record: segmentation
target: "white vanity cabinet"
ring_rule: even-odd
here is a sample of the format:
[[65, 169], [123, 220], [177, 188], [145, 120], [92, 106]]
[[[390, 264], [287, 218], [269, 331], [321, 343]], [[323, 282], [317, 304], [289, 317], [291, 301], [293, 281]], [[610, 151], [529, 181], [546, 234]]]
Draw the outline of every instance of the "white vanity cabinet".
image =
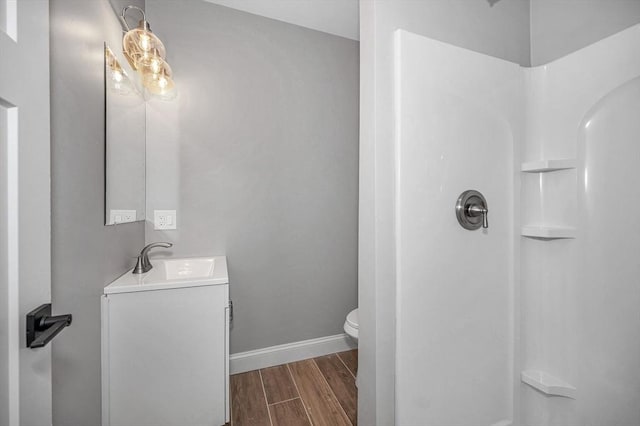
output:
[[[219, 426], [229, 421], [229, 387], [228, 350], [230, 312], [228, 278], [225, 257], [188, 259], [152, 260], [154, 268], [146, 274], [134, 275], [129, 272], [105, 288], [102, 304], [102, 352], [103, 426]], [[212, 259], [211, 271], [201, 263]]]

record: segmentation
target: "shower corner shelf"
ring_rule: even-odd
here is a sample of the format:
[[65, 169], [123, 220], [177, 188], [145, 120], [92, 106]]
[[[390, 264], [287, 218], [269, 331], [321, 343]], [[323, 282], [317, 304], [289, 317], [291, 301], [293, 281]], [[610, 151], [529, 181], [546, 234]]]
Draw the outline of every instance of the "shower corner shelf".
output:
[[548, 160], [540, 160], [522, 163], [521, 168], [521, 172], [535, 173], [539, 173], [555, 171], [560, 170], [571, 169], [575, 169], [577, 165], [576, 159], [550, 159]]
[[539, 226], [523, 226], [521, 230], [521, 235], [525, 237], [545, 239], [574, 239], [576, 236], [576, 229], [569, 227], [561, 227]]
[[568, 383], [543, 371], [531, 370], [526, 370], [521, 372], [521, 381], [549, 396], [560, 396], [575, 399], [576, 388]]

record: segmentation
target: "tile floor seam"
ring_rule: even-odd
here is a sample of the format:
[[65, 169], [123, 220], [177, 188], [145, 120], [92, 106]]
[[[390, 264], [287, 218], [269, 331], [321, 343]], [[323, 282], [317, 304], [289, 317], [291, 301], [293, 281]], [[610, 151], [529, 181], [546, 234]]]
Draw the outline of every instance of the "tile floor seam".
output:
[[259, 369], [258, 371], [262, 387], [264, 399], [266, 406], [269, 419], [270, 423], [271, 426], [274, 426], [273, 423], [266, 394], [266, 392], [264, 384], [264, 379], [263, 381], [261, 370]]
[[346, 364], [342, 358], [341, 357], [339, 353], [336, 353], [336, 354], [338, 358], [345, 367], [349, 373], [353, 376], [354, 379], [356, 379], [356, 374], [353, 372], [351, 370]]
[[306, 404], [300, 392], [294, 377], [291, 371], [289, 362], [286, 365], [291, 379], [294, 384], [294, 385], [299, 396], [308, 419], [311, 426], [313, 426], [313, 423], [307, 409]]
[[301, 399], [302, 401], [301, 397], [296, 397], [285, 400], [276, 402], [268, 404], [269, 408], [270, 407], [274, 405], [280, 404], [292, 401], [297, 399]]
[[228, 389], [229, 395], [229, 426], [233, 426], [233, 394], [232, 389], [231, 375], [229, 375], [229, 385]]
[[320, 375], [326, 384], [329, 390], [333, 396], [338, 405], [345, 416], [346, 419], [348, 420], [349, 424], [353, 425], [342, 404], [334, 392], [332, 388], [321, 369], [320, 369], [315, 360], [315, 358], [312, 359], [313, 364], [320, 374]]

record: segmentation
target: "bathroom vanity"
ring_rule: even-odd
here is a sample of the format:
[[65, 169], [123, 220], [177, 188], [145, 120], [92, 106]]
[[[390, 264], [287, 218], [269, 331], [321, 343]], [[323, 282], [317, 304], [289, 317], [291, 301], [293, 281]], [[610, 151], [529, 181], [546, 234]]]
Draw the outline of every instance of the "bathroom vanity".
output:
[[147, 273], [135, 275], [129, 271], [105, 288], [102, 303], [102, 426], [154, 425], [159, 426], [218, 426], [229, 422], [229, 327], [231, 316], [226, 256], [203, 258], [152, 260], [153, 268]]

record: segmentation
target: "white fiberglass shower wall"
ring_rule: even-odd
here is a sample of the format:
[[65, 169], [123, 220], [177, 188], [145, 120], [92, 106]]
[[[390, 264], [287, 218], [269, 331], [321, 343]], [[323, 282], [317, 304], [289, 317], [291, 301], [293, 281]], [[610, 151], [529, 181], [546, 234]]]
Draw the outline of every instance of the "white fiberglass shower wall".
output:
[[571, 390], [572, 398], [551, 395], [521, 384], [521, 424], [531, 426], [617, 425], [640, 425], [640, 223], [635, 216], [640, 207], [640, 24], [630, 28], [543, 66], [525, 70], [526, 76], [528, 130], [523, 145], [522, 192], [523, 237], [521, 243], [521, 312], [522, 371], [541, 371], [562, 382]]
[[[399, 30], [396, 35], [396, 196], [397, 244], [396, 417], [398, 425], [490, 425], [511, 417], [511, 379], [513, 251], [513, 172], [514, 144], [521, 132], [522, 74], [518, 65]], [[465, 190], [476, 190], [484, 195], [488, 206], [488, 228], [469, 231], [459, 225], [453, 210], [458, 197]]]
[[[640, 425], [640, 282], [640, 222], [634, 215], [640, 208], [640, 28], [635, 26], [547, 65], [528, 68], [403, 31], [396, 31], [395, 57], [396, 187], [396, 424], [434, 426], [526, 425], [531, 426]], [[489, 229], [470, 231], [458, 225], [453, 209], [458, 195], [469, 188], [481, 191], [488, 201]]]

